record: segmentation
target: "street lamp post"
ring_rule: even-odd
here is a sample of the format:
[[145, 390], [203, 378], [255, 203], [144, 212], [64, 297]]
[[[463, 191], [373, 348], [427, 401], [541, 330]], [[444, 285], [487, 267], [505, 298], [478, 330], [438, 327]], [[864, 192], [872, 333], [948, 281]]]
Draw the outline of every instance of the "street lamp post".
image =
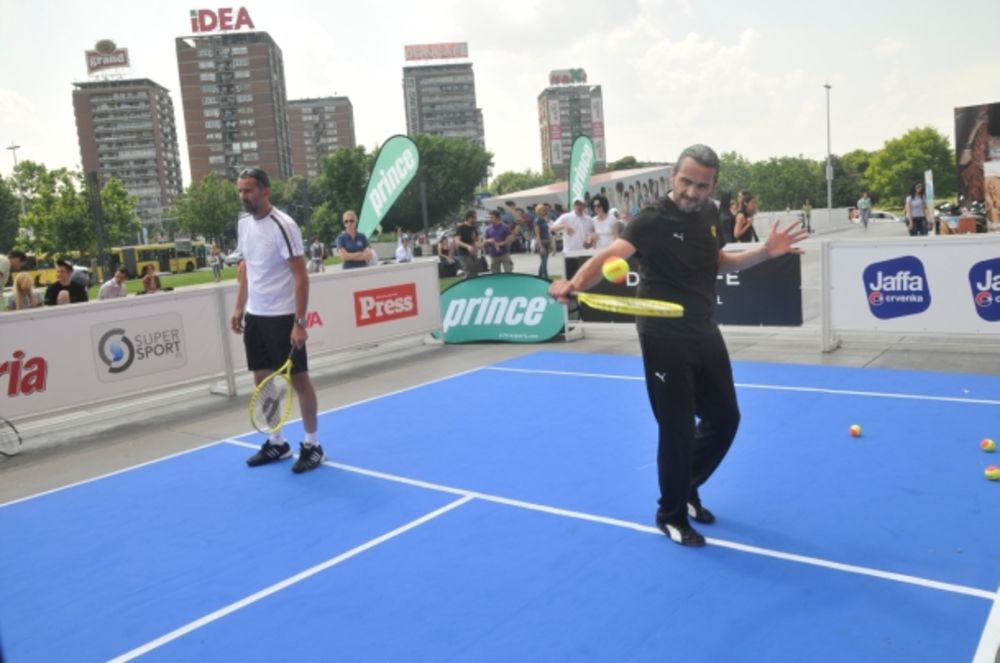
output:
[[[22, 146], [16, 145], [12, 142], [6, 149], [12, 152], [15, 172], [18, 164], [16, 152]], [[18, 184], [18, 191], [22, 216], [26, 213], [23, 192]]]
[[832, 226], [832, 188], [833, 172], [831, 150], [830, 111], [830, 95], [831, 85], [827, 82], [824, 86], [826, 90], [827, 129], [827, 158], [826, 171], [827, 193], [828, 226]]

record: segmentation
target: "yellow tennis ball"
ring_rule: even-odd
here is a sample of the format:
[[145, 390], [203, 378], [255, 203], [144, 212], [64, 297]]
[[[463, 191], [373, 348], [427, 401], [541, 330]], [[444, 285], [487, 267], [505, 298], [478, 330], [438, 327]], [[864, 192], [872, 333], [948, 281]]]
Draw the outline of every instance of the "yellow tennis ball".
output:
[[855, 424], [850, 426], [849, 431], [850, 435], [856, 438], [861, 436], [862, 432], [860, 425]]
[[988, 452], [994, 452], [997, 447], [996, 443], [993, 439], [989, 438], [984, 438], [980, 443], [980, 447], [983, 451]]
[[613, 257], [606, 259], [601, 268], [604, 278], [613, 283], [619, 284], [624, 283], [628, 275], [629, 269], [628, 261], [620, 257]]
[[985, 476], [988, 480], [995, 481], [1000, 481], [1000, 467], [995, 465], [991, 465], [986, 468], [984, 472]]

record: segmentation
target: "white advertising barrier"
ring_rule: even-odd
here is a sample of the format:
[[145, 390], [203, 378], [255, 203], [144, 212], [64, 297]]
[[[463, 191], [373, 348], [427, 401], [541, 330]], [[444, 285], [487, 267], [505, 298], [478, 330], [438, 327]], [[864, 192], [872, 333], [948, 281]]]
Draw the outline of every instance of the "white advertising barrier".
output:
[[[230, 331], [229, 324], [236, 297], [236, 284], [232, 283], [191, 287], [171, 292], [0, 314], [0, 415], [13, 420], [69, 410], [109, 401], [122, 401], [152, 391], [227, 377], [230, 393], [234, 393], [233, 371], [247, 370], [241, 336]], [[313, 356], [437, 330], [441, 325], [439, 290], [436, 260], [342, 271], [338, 270], [310, 275], [310, 305], [307, 318], [309, 356]]]
[[10, 419], [49, 413], [102, 401], [123, 400], [149, 390], [219, 376], [224, 373], [222, 329], [219, 324], [219, 294], [214, 288], [192, 288], [179, 291], [0, 314], [0, 415]]
[[836, 332], [841, 330], [903, 333], [1000, 334], [1000, 236], [972, 235], [967, 237], [927, 238], [906, 238], [880, 242], [841, 240], [823, 242], [824, 350], [836, 344]]
[[[309, 338], [307, 345], [310, 356], [322, 354], [433, 331], [441, 328], [440, 291], [436, 260], [425, 260], [409, 263], [393, 264], [344, 270], [338, 266], [321, 273], [311, 274], [309, 305], [306, 321]], [[247, 370], [242, 336], [229, 332], [229, 348], [233, 366], [239, 371]], [[226, 289], [225, 310], [230, 316], [235, 304], [236, 288], [234, 284]]]

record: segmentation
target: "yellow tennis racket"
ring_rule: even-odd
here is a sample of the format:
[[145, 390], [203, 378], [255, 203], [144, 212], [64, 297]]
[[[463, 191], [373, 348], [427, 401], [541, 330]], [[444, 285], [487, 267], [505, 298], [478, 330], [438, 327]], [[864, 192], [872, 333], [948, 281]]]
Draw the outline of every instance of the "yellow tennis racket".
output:
[[292, 347], [286, 360], [277, 370], [269, 375], [258, 384], [251, 397], [249, 406], [251, 422], [257, 431], [268, 434], [275, 432], [281, 428], [290, 416], [292, 403], [292, 392], [291, 373], [293, 366], [292, 356], [296, 348]]
[[660, 300], [580, 292], [570, 293], [570, 297], [591, 308], [604, 311], [629, 315], [648, 317], [678, 318], [684, 316], [684, 307], [677, 303]]

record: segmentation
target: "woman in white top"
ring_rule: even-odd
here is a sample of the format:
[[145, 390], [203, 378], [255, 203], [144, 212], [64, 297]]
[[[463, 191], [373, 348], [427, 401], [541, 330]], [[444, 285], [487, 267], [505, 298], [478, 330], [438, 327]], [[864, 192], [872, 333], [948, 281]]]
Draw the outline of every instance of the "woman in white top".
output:
[[14, 286], [13, 291], [8, 297], [6, 303], [6, 307], [8, 311], [35, 308], [42, 306], [42, 299], [34, 289], [34, 283], [30, 275], [26, 272], [22, 272], [17, 274], [14, 280]]
[[593, 220], [594, 230], [591, 241], [592, 246], [599, 250], [610, 246], [619, 235], [617, 219], [610, 214], [610, 205], [608, 199], [604, 196], [599, 194], [591, 197], [591, 208], [594, 215]]
[[927, 212], [927, 206], [923, 183], [917, 182], [911, 188], [910, 192], [905, 201], [905, 207], [904, 211], [910, 236], [915, 236], [919, 235], [924, 236], [928, 235]]

